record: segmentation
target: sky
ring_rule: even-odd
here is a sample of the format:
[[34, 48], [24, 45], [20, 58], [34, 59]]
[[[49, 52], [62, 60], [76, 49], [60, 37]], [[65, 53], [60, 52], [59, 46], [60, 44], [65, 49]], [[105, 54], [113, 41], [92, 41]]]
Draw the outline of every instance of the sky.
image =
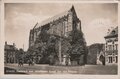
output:
[[26, 51], [28, 49], [29, 41], [29, 35], [30, 29], [32, 29], [38, 21], [39, 23], [49, 18], [65, 11], [70, 9], [73, 4], [74, 6], [78, 17], [81, 21], [81, 24], [82, 30], [84, 34], [85, 39], [87, 43], [87, 45], [90, 45], [96, 43], [105, 43], [105, 41], [104, 37], [107, 33], [109, 28], [110, 29], [115, 28], [118, 24], [118, 7], [117, 3], [72, 3], [74, 4], [70, 3], [6, 3], [5, 6], [5, 41], [6, 41], [10, 44], [15, 43], [17, 48], [23, 48], [23, 46]]

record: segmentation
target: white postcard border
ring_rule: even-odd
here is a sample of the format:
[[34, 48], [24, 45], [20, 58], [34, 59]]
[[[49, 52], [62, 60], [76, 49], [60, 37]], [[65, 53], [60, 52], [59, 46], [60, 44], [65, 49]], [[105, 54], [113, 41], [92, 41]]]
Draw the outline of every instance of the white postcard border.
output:
[[[118, 7], [119, 8], [118, 13], [118, 17], [119, 19], [120, 17], [120, 13], [119, 15], [120, 11], [120, 4], [119, 2], [115, 0], [111, 1], [85, 1], [73, 0], [75, 1], [69, 0], [64, 1], [62, 0], [61, 1], [55, 0], [48, 0], [50, 1], [46, 0], [25, 0], [27, 1], [23, 0], [2, 0], [1, 3], [0, 7], [1, 6], [0, 10], [1, 8], [0, 17], [0, 57], [1, 55], [0, 60], [0, 76], [3, 78], [41, 78], [45, 79], [48, 78], [46, 79], [57, 78], [67, 78], [71, 79], [69, 78], [74, 79], [72, 78], [79, 79], [94, 79], [92, 78], [99, 79], [118, 79], [120, 78], [119, 74], [120, 76], [119, 64], [120, 66], [120, 56], [119, 58], [120, 54], [118, 50], [118, 75], [67, 75], [69, 74], [61, 75], [56, 74], [52, 75], [48, 75], [50, 74], [47, 75], [46, 74], [44, 75], [4, 75], [4, 38], [5, 40], [4, 35], [4, 29], [5, 31], [4, 26], [4, 22], [5, 24], [4, 19], [4, 4], [7, 3], [117, 3], [119, 4]], [[120, 26], [120, 20], [118, 19], [118, 26]], [[119, 35], [118, 33], [118, 40], [120, 36]], [[120, 45], [118, 48], [120, 49]], [[120, 41], [117, 42], [120, 43]], [[118, 28], [119, 29], [120, 31], [120, 28]], [[119, 34], [119, 31], [118, 32]]]

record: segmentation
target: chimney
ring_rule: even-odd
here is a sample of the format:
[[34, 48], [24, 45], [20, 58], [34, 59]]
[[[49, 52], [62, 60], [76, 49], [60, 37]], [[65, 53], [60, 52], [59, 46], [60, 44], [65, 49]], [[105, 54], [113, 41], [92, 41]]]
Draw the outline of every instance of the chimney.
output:
[[111, 30], [109, 28], [107, 34], [109, 34]]
[[7, 41], [5, 41], [5, 45], [7, 45]]
[[15, 43], [13, 43], [14, 48], [15, 47]]

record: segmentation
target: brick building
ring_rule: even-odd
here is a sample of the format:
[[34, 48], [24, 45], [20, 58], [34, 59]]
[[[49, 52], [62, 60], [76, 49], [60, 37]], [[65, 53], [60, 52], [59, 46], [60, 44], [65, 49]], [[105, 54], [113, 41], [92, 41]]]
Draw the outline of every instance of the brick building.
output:
[[106, 65], [113, 64], [117, 64], [118, 62], [118, 27], [115, 28], [108, 32], [110, 33], [106, 34], [108, 35], [104, 37], [106, 41], [105, 48], [105, 61]]
[[[29, 41], [29, 50], [32, 47], [34, 47], [42, 45], [42, 47], [47, 44], [48, 46], [48, 42], [50, 42], [49, 38], [57, 38], [53, 41], [55, 42], [55, 47], [54, 47], [56, 51], [58, 59], [59, 64], [65, 65], [65, 64], [67, 60], [67, 64], [71, 64], [76, 65], [79, 63], [84, 63], [85, 55], [85, 50], [86, 42], [83, 35], [81, 28], [81, 22], [80, 20], [77, 16], [74, 6], [73, 5], [70, 9], [62, 13], [55, 16], [35, 25], [33, 29], [30, 30]], [[75, 50], [74, 52], [72, 51], [71, 53], [71, 57], [69, 52], [68, 54], [68, 51], [71, 47], [71, 50]], [[38, 43], [35, 42], [38, 40], [42, 40], [42, 42], [38, 44]], [[80, 50], [81, 50], [81, 52], [76, 52]], [[38, 53], [41, 54], [40, 50]], [[71, 40], [73, 41], [71, 42], [69, 42]], [[75, 40], [74, 43], [73, 40], [74, 40]], [[53, 45], [52, 43], [51, 47]], [[76, 36], [79, 35], [81, 36]], [[78, 32], [80, 33], [77, 33]], [[81, 43], [78, 43], [79, 42]], [[77, 47], [79, 48], [76, 48]]]
[[6, 42], [5, 41], [4, 52], [4, 62], [7, 63], [17, 63], [16, 53], [17, 51], [17, 47], [16, 49], [14, 42], [13, 45], [6, 44], [8, 43]]

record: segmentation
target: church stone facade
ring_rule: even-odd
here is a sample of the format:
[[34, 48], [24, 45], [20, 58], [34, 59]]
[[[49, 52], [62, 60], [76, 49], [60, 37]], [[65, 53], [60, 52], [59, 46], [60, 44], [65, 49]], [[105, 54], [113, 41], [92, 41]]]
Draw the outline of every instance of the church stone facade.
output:
[[[54, 46], [54, 48], [48, 49], [52, 51], [51, 53], [49, 50], [50, 54], [47, 58], [51, 57], [52, 59], [52, 52], [54, 52], [56, 52], [56, 54], [53, 59], [56, 57], [59, 59], [53, 62], [56, 62], [56, 64], [67, 65], [72, 65], [85, 64], [86, 50], [86, 42], [83, 35], [81, 28], [81, 21], [77, 16], [74, 6], [72, 6], [69, 10], [62, 13], [46, 20], [40, 23], [37, 23], [34, 27], [34, 28], [30, 30], [29, 41], [29, 51], [33, 46], [36, 50], [37, 46], [39, 51], [34, 51], [34, 53], [37, 52], [40, 54], [38, 55], [44, 54], [41, 52], [46, 52], [41, 50], [43, 49], [44, 50], [43, 46], [46, 46], [46, 48], [51, 48], [49, 47]], [[40, 60], [36, 62], [43, 60], [40, 58], [44, 56], [40, 56], [39, 59]], [[56, 39], [52, 42], [50, 40], [52, 39]], [[40, 49], [40, 45], [42, 46]], [[35, 56], [34, 58], [36, 58]]]

